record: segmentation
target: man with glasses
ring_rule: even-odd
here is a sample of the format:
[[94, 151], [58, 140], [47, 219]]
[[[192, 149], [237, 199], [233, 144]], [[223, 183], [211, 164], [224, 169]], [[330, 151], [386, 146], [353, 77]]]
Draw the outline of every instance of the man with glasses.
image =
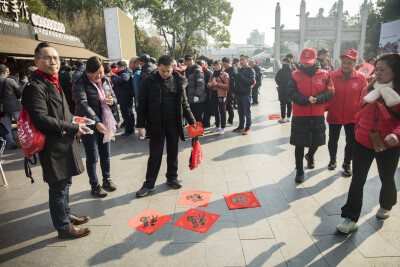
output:
[[42, 168], [44, 181], [48, 183], [49, 189], [49, 203], [51, 218], [60, 238], [77, 238], [89, 235], [92, 229], [86, 228], [80, 228], [73, 225], [84, 224], [91, 219], [87, 216], [78, 217], [72, 214], [69, 207], [69, 188], [72, 183], [72, 176], [81, 174], [84, 170], [83, 164], [76, 137], [84, 134], [80, 124], [71, 123], [73, 116], [70, 112], [65, 96], [58, 82], [58, 72], [60, 68], [60, 60], [57, 51], [47, 43], [40, 43], [35, 50], [35, 58], [34, 62], [38, 69], [32, 75], [32, 79], [29, 85], [23, 90], [21, 103], [23, 107], [27, 112], [34, 127], [40, 130], [46, 137], [45, 144], [42, 151], [38, 152]]
[[17, 121], [19, 117], [21, 106], [19, 99], [21, 98], [21, 88], [13, 79], [7, 78], [9, 74], [9, 68], [2, 64], [0, 66], [0, 100], [3, 105], [4, 111], [3, 118], [2, 116], [1, 121], [6, 128], [8, 132], [8, 138], [11, 144], [11, 149], [16, 149], [17, 147], [16, 143], [13, 136], [12, 129], [12, 119], [14, 118], [15, 121]]

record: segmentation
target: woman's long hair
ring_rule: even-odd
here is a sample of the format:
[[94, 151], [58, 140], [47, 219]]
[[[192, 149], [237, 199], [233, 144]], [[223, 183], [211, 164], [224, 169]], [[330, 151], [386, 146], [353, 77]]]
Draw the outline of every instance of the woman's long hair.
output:
[[[394, 87], [393, 89], [398, 92], [400, 92], [400, 55], [395, 53], [389, 53], [391, 54], [386, 54], [378, 58], [375, 62], [375, 68], [379, 61], [385, 61], [385, 62], [391, 69], [394, 74], [394, 78], [392, 82]], [[374, 90], [373, 89], [374, 80], [368, 87], [368, 91]]]

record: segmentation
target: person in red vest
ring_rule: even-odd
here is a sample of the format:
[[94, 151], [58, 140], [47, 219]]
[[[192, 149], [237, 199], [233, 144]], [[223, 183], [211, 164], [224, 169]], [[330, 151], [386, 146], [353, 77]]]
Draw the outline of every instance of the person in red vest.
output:
[[351, 166], [352, 154], [354, 142], [354, 132], [355, 120], [354, 116], [358, 109], [358, 105], [362, 90], [367, 86], [366, 77], [361, 73], [355, 70], [357, 63], [357, 53], [354, 49], [350, 48], [343, 53], [340, 57], [341, 61], [341, 68], [330, 73], [330, 76], [335, 88], [335, 96], [330, 100], [327, 121], [329, 124], [329, 137], [328, 146], [330, 157], [330, 161], [328, 165], [328, 170], [334, 170], [337, 166], [336, 160], [338, 144], [341, 130], [343, 125], [346, 135], [346, 142], [344, 160], [342, 165], [343, 171], [346, 176], [352, 176]]
[[315, 167], [314, 160], [314, 155], [319, 146], [324, 145], [326, 141], [325, 130], [325, 120], [324, 113], [326, 109], [326, 103], [334, 96], [334, 87], [327, 71], [323, 70], [316, 61], [317, 56], [316, 51], [312, 48], [305, 48], [301, 54], [300, 61], [301, 65], [299, 69], [293, 72], [288, 84], [288, 96], [293, 102], [293, 115], [291, 129], [290, 144], [295, 145], [296, 173], [295, 181], [299, 183], [304, 181], [303, 159], [305, 146], [309, 148], [308, 153], [304, 156], [307, 161], [307, 166], [311, 169]]
[[355, 137], [355, 141], [353, 153], [353, 175], [347, 198], [347, 202], [342, 208], [341, 217], [346, 219], [335, 228], [340, 232], [347, 233], [358, 230], [357, 222], [359, 219], [362, 207], [363, 193], [363, 188], [367, 178], [370, 167], [375, 158], [379, 175], [382, 185], [380, 192], [379, 201], [380, 207], [375, 215], [380, 219], [387, 219], [393, 206], [397, 203], [397, 191], [394, 176], [398, 167], [400, 152], [400, 55], [396, 54], [388, 54], [381, 57], [376, 61], [375, 66], [376, 74], [374, 82], [365, 88], [362, 92], [360, 103], [360, 111], [356, 112]]

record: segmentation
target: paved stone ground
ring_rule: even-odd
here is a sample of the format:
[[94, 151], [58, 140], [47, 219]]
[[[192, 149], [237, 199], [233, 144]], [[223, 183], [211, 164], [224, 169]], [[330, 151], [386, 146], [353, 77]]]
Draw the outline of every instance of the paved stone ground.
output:
[[[294, 183], [294, 147], [288, 144], [291, 124], [279, 124], [275, 121], [269, 121], [267, 114], [279, 114], [279, 105], [273, 79], [264, 79], [260, 99], [260, 105], [252, 108], [253, 121], [252, 132], [248, 137], [230, 131], [237, 125], [237, 116], [233, 127], [226, 128], [226, 134], [221, 136], [207, 132], [200, 140], [204, 155], [204, 162], [195, 171], [189, 171], [190, 141], [181, 142], [179, 158], [180, 163], [179, 178], [184, 183], [181, 190], [172, 190], [165, 185], [166, 164], [164, 159], [155, 192], [144, 198], [136, 199], [135, 193], [143, 183], [148, 155], [148, 144], [137, 136], [128, 138], [118, 137], [112, 144], [112, 158], [111, 169], [112, 177], [119, 189], [104, 199], [95, 199], [90, 196], [87, 173], [74, 178], [70, 196], [72, 212], [79, 215], [89, 215], [92, 219], [88, 224], [92, 229], [92, 234], [82, 239], [66, 241], [57, 239], [49, 214], [47, 185], [41, 181], [41, 167], [32, 168], [36, 183], [31, 184], [24, 174], [21, 150], [6, 150], [4, 168], [9, 183], [8, 187], [0, 187], [0, 265], [5, 266], [178, 266], [299, 266], [400, 266], [400, 205], [394, 206], [391, 218], [384, 222], [377, 219], [374, 214], [378, 208], [378, 195], [380, 184], [376, 166], [372, 167], [365, 187], [364, 202], [359, 231], [348, 236], [337, 233], [334, 227], [341, 221], [340, 208], [345, 202], [350, 179], [343, 176], [340, 170], [327, 171], [328, 153], [326, 146], [320, 148], [316, 154], [316, 169], [306, 171], [306, 181], [300, 185]], [[196, 190], [209, 191], [213, 193], [208, 207], [198, 209], [222, 215], [206, 235], [172, 226], [190, 207], [178, 206], [177, 201], [185, 190]], [[147, 208], [172, 216], [173, 220], [150, 236], [125, 225], [127, 221]], [[229, 211], [222, 194], [250, 191], [254, 192], [261, 204], [258, 208]], [[344, 138], [340, 139], [338, 164], [342, 162]], [[395, 178], [399, 184], [399, 171]]]

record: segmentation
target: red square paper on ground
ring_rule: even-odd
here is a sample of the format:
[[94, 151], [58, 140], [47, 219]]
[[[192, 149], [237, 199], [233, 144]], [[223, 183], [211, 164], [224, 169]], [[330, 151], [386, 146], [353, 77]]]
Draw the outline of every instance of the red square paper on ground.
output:
[[138, 230], [150, 235], [151, 234], [160, 228], [165, 224], [173, 218], [156, 211], [149, 209], [147, 209], [127, 222], [125, 224]]
[[185, 191], [178, 202], [177, 205], [191, 206], [203, 207], [207, 207], [207, 206], [212, 194], [212, 192], [197, 191]]
[[212, 226], [217, 220], [220, 216], [220, 215], [210, 213], [198, 210], [193, 209], [189, 209], [174, 225], [180, 227], [190, 230], [195, 231], [202, 233], [206, 233]]
[[226, 201], [229, 208], [230, 209], [237, 209], [246, 208], [261, 207], [261, 206], [257, 199], [253, 193], [254, 192], [244, 192], [246, 193], [242, 193], [228, 194], [224, 195]]

